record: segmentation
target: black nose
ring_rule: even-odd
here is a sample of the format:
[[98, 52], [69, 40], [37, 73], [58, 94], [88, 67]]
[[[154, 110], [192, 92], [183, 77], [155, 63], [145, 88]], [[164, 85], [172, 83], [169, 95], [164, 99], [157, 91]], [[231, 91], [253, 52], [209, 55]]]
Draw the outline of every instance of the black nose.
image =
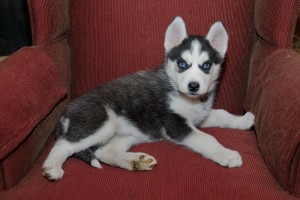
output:
[[188, 84], [188, 88], [190, 92], [197, 92], [199, 90], [200, 86], [198, 82], [191, 82]]

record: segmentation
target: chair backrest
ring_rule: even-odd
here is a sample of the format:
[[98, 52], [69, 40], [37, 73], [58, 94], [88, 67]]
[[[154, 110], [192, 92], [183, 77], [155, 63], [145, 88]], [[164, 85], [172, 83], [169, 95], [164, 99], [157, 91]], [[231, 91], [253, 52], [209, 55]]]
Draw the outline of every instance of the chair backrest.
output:
[[[251, 110], [265, 105], [251, 99], [251, 89], [259, 87], [255, 84], [248, 85], [248, 82], [255, 83], [255, 73], [259, 69], [275, 66], [273, 65], [264, 66], [263, 61], [279, 48], [291, 49], [292, 37], [294, 31], [297, 15], [300, 10], [300, 0], [191, 0], [187, 1], [179, 0], [162, 0], [158, 1], [152, 0], [78, 0], [74, 1], [64, 0], [28, 0], [31, 23], [32, 37], [33, 44], [43, 48], [59, 69], [66, 85], [69, 86], [70, 79], [69, 72], [70, 60], [72, 65], [72, 87], [71, 94], [75, 97], [80, 95], [96, 85], [104, 83], [120, 76], [144, 69], [152, 68], [162, 63], [164, 59], [164, 51], [163, 46], [165, 30], [176, 14], [182, 16], [185, 20], [189, 34], [206, 34], [211, 24], [217, 20], [222, 20], [229, 33], [229, 46], [220, 81], [215, 107], [224, 108], [233, 113], [239, 114], [243, 113], [243, 105], [248, 86], [247, 110]], [[296, 182], [296, 174], [291, 174], [290, 170], [298, 167], [298, 156], [294, 157], [292, 168], [289, 162], [290, 157], [283, 159], [275, 160], [276, 156], [280, 158], [286, 155], [280, 152], [293, 152], [292, 146], [283, 151], [279, 148], [274, 155], [272, 147], [281, 146], [281, 140], [274, 140], [274, 133], [278, 139], [277, 132], [267, 128], [272, 126], [273, 120], [265, 120], [266, 116], [262, 109], [263, 115], [256, 115], [256, 130], [259, 145], [267, 164], [274, 176], [284, 188], [298, 190], [294, 184], [289, 182], [291, 177], [292, 182]], [[267, 156], [272, 151], [272, 156]]]
[[[72, 72], [72, 88], [71, 93], [73, 97], [77, 97], [93, 87], [121, 76], [141, 70], [156, 67], [164, 61], [164, 50], [163, 46], [165, 30], [173, 18], [178, 15], [182, 16], [186, 23], [188, 34], [206, 34], [213, 21], [222, 20], [229, 33], [229, 46], [220, 81], [215, 107], [224, 108], [231, 112], [238, 114], [243, 113], [243, 103], [247, 89], [248, 81], [265, 54], [261, 54], [261, 48], [265, 48], [259, 41], [265, 41], [268, 45], [266, 52], [271, 45], [290, 49], [299, 0], [258, 0], [254, 1], [250, 0], [215, 0], [205, 1], [193, 0], [189, 1], [175, 0], [126, 0], [122, 1], [116, 0], [79, 0], [73, 1], [63, 0], [59, 1], [53, 0], [28, 0], [31, 18], [33, 41], [34, 45], [43, 45], [59, 42], [68, 35], [71, 52]], [[59, 56], [57, 52], [51, 52], [53, 57]]]
[[249, 62], [254, 33], [253, 21], [254, 13], [254, 1], [218, 0], [201, 1], [197, 0], [188, 1], [176, 0], [130, 0], [132, 1], [104, 0], [100, 1], [96, 0], [77, 0], [71, 1], [70, 10], [71, 26], [70, 39], [70, 43], [72, 55], [72, 95], [78, 96], [96, 85], [104, 83], [118, 77], [140, 70], [152, 68], [161, 64], [164, 60], [164, 46], [163, 48], [165, 30], [173, 18], [178, 15], [182, 16], [186, 23], [188, 33], [205, 35], [210, 27], [216, 20], [222, 20], [229, 33], [229, 47], [223, 69], [221, 81], [215, 106], [225, 108], [230, 111], [235, 113], [239, 113], [243, 112], [243, 100], [246, 92]]

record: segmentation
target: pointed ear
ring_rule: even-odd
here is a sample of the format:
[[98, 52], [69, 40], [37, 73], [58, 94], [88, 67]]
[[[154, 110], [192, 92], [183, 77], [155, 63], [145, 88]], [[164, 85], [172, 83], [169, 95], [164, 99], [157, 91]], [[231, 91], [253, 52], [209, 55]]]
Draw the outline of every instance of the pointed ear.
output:
[[227, 50], [228, 42], [228, 35], [226, 30], [222, 22], [218, 21], [219, 22], [215, 22], [211, 27], [207, 35], [206, 34], [206, 39], [210, 42], [211, 46], [220, 53], [222, 57], [224, 57]]
[[178, 16], [171, 22], [171, 23], [168, 27], [165, 34], [165, 41], [164, 43], [165, 51], [168, 52], [174, 47], [175, 47], [181, 44], [181, 43], [187, 36], [187, 34], [185, 24], [182, 18]]

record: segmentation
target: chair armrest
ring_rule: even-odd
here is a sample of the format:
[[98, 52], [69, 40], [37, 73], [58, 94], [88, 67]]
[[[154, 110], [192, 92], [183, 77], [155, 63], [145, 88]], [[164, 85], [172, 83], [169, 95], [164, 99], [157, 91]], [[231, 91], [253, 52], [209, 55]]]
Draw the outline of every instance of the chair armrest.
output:
[[300, 194], [300, 177], [299, 173], [300, 143], [300, 55], [290, 50], [284, 49], [277, 49], [266, 58], [258, 68], [250, 81], [244, 106], [246, 110], [253, 112], [256, 116], [255, 125], [257, 135], [258, 143], [268, 167], [274, 176], [283, 188], [294, 194]]
[[0, 159], [2, 159], [6, 156], [20, 144], [44, 117], [51, 112], [52, 108], [61, 101], [67, 93], [67, 90], [63, 84], [59, 73], [53, 62], [44, 51], [36, 47], [26, 47], [18, 51], [0, 63]]

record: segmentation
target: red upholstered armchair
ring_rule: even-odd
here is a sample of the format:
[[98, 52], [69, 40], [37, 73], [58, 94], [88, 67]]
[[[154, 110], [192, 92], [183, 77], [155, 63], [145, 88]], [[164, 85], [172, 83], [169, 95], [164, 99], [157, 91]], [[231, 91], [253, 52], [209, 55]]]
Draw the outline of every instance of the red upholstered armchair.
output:
[[[300, 195], [300, 56], [291, 50], [292, 36], [300, 4], [299, 0], [225, 0], [194, 1], [164, 0], [159, 1], [147, 0], [118, 1], [114, 0], [78, 0], [74, 1], [62, 0], [28, 0], [33, 42], [32, 46], [20, 49], [0, 64], [0, 199], [173, 199], [292, 199]], [[57, 121], [70, 99], [79, 96], [94, 86], [135, 71], [154, 67], [163, 62], [164, 56], [163, 42], [165, 29], [175, 15], [183, 16], [190, 34], [205, 34], [212, 23], [221, 19], [229, 32], [229, 46], [214, 108], [223, 108], [235, 114], [242, 114], [246, 111], [251, 111], [256, 115], [255, 130], [248, 131], [214, 128], [204, 130], [213, 135], [224, 145], [241, 153], [244, 163], [242, 167], [233, 169], [223, 168], [216, 164], [187, 149], [165, 142], [159, 142], [135, 146], [131, 151], [142, 151], [153, 155], [159, 163], [152, 172], [131, 172], [105, 165], [103, 170], [96, 169], [75, 158], [68, 159], [64, 166], [65, 174], [62, 180], [51, 183], [41, 176], [41, 166], [54, 141], [53, 133]]]

